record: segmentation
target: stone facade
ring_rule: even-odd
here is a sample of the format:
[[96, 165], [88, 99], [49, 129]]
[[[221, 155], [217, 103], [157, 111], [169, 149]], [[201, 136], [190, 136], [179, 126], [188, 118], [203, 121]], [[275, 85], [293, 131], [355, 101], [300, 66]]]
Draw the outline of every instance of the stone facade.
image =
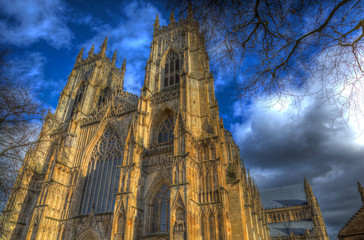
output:
[[212, 240], [231, 239], [257, 240], [270, 239], [266, 216], [261, 203], [259, 193], [252, 178], [247, 174], [238, 149], [230, 132], [226, 130], [219, 114], [214, 89], [214, 79], [209, 67], [209, 62], [204, 39], [190, 10], [187, 17], [176, 22], [172, 12], [169, 25], [160, 27], [157, 15], [155, 23], [150, 55], [146, 65], [144, 84], [139, 97], [123, 90], [126, 67], [125, 59], [120, 69], [115, 66], [117, 55], [116, 51], [111, 59], [106, 56], [107, 37], [96, 55], [92, 46], [86, 59], [83, 59], [83, 48], [77, 57], [75, 65], [62, 92], [55, 114], [48, 113], [42, 129], [44, 133], [37, 144], [28, 152], [2, 218], [3, 239], [173, 239], [177, 240], [190, 239]]

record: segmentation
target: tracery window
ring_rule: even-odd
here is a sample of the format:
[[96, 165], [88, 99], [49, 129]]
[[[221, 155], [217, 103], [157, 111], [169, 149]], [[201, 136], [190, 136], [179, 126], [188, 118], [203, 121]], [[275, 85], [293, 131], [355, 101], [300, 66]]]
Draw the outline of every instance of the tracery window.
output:
[[165, 68], [164, 83], [164, 87], [171, 86], [179, 83], [179, 77], [178, 72], [180, 68], [180, 64], [179, 57], [177, 53], [173, 51], [171, 51], [167, 56], [165, 63]]
[[156, 196], [153, 202], [153, 219], [152, 232], [169, 232], [169, 219], [170, 211], [169, 207], [170, 201], [170, 191], [167, 185], [163, 184]]
[[173, 118], [170, 114], [165, 121], [160, 125], [158, 135], [158, 143], [160, 143], [169, 142], [173, 140]]
[[117, 193], [120, 174], [120, 170], [117, 166], [121, 166], [122, 156], [120, 143], [120, 139], [113, 128], [108, 128], [104, 133], [92, 151], [91, 158], [89, 163], [83, 191], [80, 210], [80, 214], [89, 214], [92, 208], [94, 212], [109, 212], [113, 211], [115, 200], [115, 193]]

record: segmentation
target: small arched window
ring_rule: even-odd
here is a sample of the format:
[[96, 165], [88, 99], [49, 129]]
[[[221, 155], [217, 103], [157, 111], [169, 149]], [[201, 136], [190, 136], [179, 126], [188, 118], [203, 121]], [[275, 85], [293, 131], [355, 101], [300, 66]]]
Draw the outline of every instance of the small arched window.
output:
[[81, 102], [82, 100], [85, 89], [85, 85], [83, 84], [82, 84], [79, 89], [75, 97], [74, 102], [71, 113], [71, 116], [69, 117], [72, 117], [74, 113], [74, 111]]
[[104, 90], [100, 91], [100, 95], [99, 97], [98, 104], [99, 106], [105, 103], [111, 96], [111, 91], [109, 87], [106, 87]]
[[78, 91], [76, 96], [75, 99], [74, 105], [75, 107], [79, 104], [77, 103], [80, 103], [83, 96], [83, 95], [85, 88], [84, 84], [82, 84]]
[[153, 219], [152, 232], [169, 232], [169, 222], [170, 216], [169, 218], [170, 212], [169, 206], [170, 202], [170, 191], [167, 185], [163, 184], [158, 193], [157, 193], [153, 202]]
[[120, 143], [120, 139], [113, 128], [108, 128], [101, 137], [91, 153], [91, 159], [88, 165], [87, 175], [85, 180], [82, 199], [81, 203], [80, 214], [89, 214], [92, 208], [94, 212], [112, 212], [114, 207], [115, 199], [115, 193], [117, 193], [120, 174], [120, 169], [117, 167], [121, 165], [122, 155]]
[[173, 51], [172, 51], [167, 55], [165, 63], [164, 86], [165, 87], [166, 87], [174, 85], [179, 83], [179, 77], [178, 72], [180, 68], [180, 64], [179, 57], [177, 53]]
[[174, 136], [173, 135], [173, 118], [170, 114], [165, 121], [160, 125], [158, 135], [158, 143], [161, 143], [168, 142], [172, 141]]

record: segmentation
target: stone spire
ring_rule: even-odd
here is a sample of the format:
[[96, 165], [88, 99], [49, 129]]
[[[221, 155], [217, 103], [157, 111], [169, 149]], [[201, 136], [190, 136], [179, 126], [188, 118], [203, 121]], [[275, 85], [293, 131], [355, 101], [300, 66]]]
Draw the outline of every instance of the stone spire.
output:
[[159, 24], [159, 15], [157, 14], [154, 25], [154, 30], [159, 29], [160, 25]]
[[91, 47], [89, 52], [88, 53], [88, 57], [92, 57], [94, 53], [94, 49], [95, 45], [93, 43], [92, 47]]
[[79, 53], [76, 59], [76, 63], [79, 63], [83, 58], [83, 54], [84, 48], [83, 46]]
[[364, 187], [359, 183], [361, 182], [357, 182], [358, 184], [358, 188], [361, 198], [363, 206], [364, 204]]
[[169, 20], [170, 20], [170, 24], [173, 23], [175, 23], [174, 11], [172, 9], [171, 14]]
[[100, 56], [105, 57], [106, 55], [107, 45], [107, 41], [108, 37], [106, 35], [104, 42], [102, 44], [100, 52], [99, 51]]
[[119, 82], [118, 88], [121, 89], [123, 89], [123, 84], [125, 75], [126, 67], [126, 60], [124, 57], [124, 60], [122, 64], [121, 71], [121, 78]]
[[306, 178], [305, 176], [304, 178], [304, 188], [306, 195], [307, 202], [311, 209], [311, 213], [314, 224], [318, 229], [318, 230], [322, 236], [323, 237], [319, 239], [328, 240], [327, 230], [326, 230], [324, 222], [320, 208], [317, 200], [314, 195], [311, 187], [309, 183]]
[[313, 192], [311, 187], [309, 183], [306, 178], [305, 176], [304, 179], [304, 187], [306, 194], [307, 198], [312, 197], [313, 197]]
[[114, 67], [117, 59], [117, 50], [115, 50], [112, 58], [112, 64]]
[[191, 0], [189, 0], [188, 3], [188, 10], [187, 19], [189, 20], [193, 20], [193, 12], [192, 7]]
[[125, 72], [126, 68], [126, 60], [124, 57], [124, 60], [122, 64], [121, 70]]

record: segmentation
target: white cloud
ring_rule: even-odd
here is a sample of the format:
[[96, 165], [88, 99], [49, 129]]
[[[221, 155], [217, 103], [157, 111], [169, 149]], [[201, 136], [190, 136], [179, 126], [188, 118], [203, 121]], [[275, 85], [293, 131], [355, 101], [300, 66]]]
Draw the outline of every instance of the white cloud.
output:
[[45, 76], [44, 71], [47, 61], [46, 57], [42, 54], [38, 52], [27, 52], [23, 55], [11, 56], [11, 58], [7, 61], [6, 66], [6, 71], [4, 71], [4, 77], [12, 81], [18, 81], [30, 87], [35, 93], [37, 98], [47, 105], [54, 105], [58, 102], [59, 93], [64, 86], [66, 82], [63, 80], [46, 79]]
[[153, 24], [157, 14], [159, 14], [160, 24], [165, 25], [166, 23], [158, 9], [150, 3], [148, 3], [137, 1], [133, 1], [121, 6], [122, 15], [125, 18], [120, 18], [120, 21], [114, 26], [107, 23], [95, 25], [92, 29], [96, 34], [93, 38], [87, 41], [82, 45], [86, 47], [86, 53], [93, 43], [95, 46], [95, 52], [97, 53], [101, 44], [106, 36], [108, 36], [108, 49], [107, 54], [110, 58], [116, 48], [118, 55], [117, 66], [120, 67], [124, 58], [126, 58], [127, 65], [124, 86], [125, 89], [135, 94], [139, 94], [143, 84], [145, 73], [144, 69], [150, 52], [150, 45], [152, 41], [153, 31]]
[[12, 44], [18, 46], [27, 46], [40, 40], [44, 40], [56, 48], [65, 47], [69, 44], [73, 36], [66, 23], [65, 15], [67, 7], [62, 0], [13, 0], [9, 1], [0, 1], [0, 12], [3, 16], [0, 22], [0, 42], [4, 44]]

